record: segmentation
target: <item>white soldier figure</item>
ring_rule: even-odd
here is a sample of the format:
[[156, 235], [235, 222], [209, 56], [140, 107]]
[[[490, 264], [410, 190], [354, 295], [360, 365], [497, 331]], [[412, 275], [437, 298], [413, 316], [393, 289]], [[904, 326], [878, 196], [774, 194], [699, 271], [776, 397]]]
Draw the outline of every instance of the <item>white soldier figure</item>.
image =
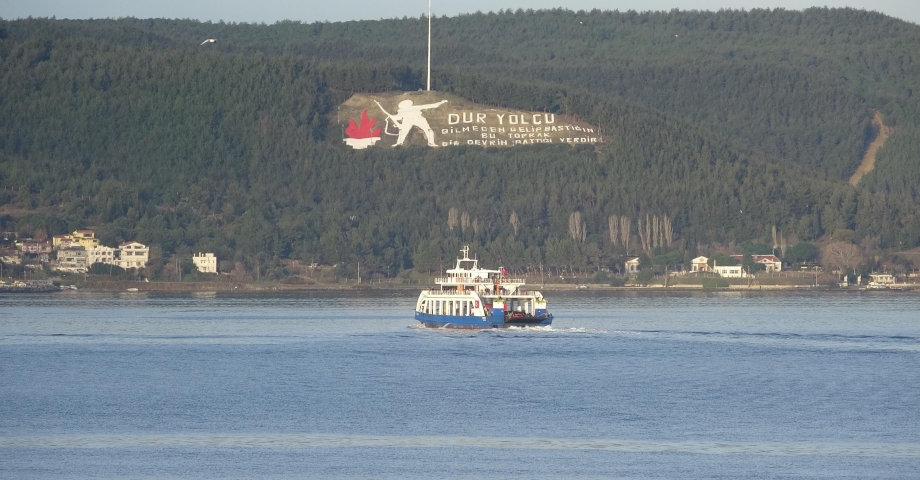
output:
[[399, 130], [397, 142], [393, 146], [402, 145], [413, 127], [417, 127], [423, 131], [426, 137], [429, 146], [436, 146], [434, 139], [434, 133], [424, 116], [422, 114], [422, 110], [436, 108], [448, 102], [445, 100], [436, 103], [423, 105], [413, 105], [412, 100], [403, 100], [398, 105], [398, 109], [395, 115], [391, 115], [384, 110], [384, 111], [397, 127]]

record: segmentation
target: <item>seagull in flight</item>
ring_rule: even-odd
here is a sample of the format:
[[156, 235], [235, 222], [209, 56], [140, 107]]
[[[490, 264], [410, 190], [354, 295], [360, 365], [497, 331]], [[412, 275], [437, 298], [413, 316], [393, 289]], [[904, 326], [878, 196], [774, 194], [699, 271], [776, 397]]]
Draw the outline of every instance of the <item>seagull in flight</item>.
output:
[[204, 45], [210, 43], [215, 43], [218, 41], [215, 39], [211, 38], [203, 41], [200, 45]]

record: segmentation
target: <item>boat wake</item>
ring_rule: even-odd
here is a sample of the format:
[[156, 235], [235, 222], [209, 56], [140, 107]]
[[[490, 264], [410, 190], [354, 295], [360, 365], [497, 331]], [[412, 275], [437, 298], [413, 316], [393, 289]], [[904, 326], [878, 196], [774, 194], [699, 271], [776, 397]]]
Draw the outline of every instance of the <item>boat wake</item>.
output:
[[568, 328], [558, 328], [551, 325], [547, 326], [511, 326], [499, 328], [468, 329], [462, 328], [454, 328], [450, 325], [443, 327], [430, 327], [420, 324], [414, 324], [407, 327], [415, 330], [467, 334], [473, 333], [490, 334], [531, 335], [552, 334], [606, 334], [611, 332], [607, 330], [600, 329], [572, 327]]
[[920, 352], [920, 338], [904, 336], [873, 336], [812, 333], [808, 334], [756, 332], [654, 331], [615, 331], [610, 333], [621, 335], [632, 335], [657, 340], [665, 340], [697, 342], [735, 343], [784, 348], [823, 349], [854, 351], [891, 351]]
[[475, 335], [490, 335], [510, 337], [530, 337], [571, 335], [627, 337], [655, 341], [734, 343], [775, 348], [786, 348], [816, 350], [835, 350], [872, 352], [877, 351], [920, 352], [920, 338], [908, 336], [857, 336], [819, 333], [807, 334], [756, 332], [722, 332], [658, 330], [633, 330], [574, 327], [561, 328], [556, 326], [519, 327], [515, 326], [489, 329], [459, 329], [448, 327], [431, 328], [420, 324], [414, 324], [408, 327], [416, 330], [468, 336]]

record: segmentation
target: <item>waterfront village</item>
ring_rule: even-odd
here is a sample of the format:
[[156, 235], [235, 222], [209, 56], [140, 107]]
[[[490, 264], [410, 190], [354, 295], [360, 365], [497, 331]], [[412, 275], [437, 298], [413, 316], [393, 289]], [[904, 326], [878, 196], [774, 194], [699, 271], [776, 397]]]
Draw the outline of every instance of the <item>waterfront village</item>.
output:
[[[812, 276], [808, 266], [802, 266], [798, 271], [790, 272], [784, 272], [783, 263], [779, 258], [772, 254], [768, 255], [751, 254], [751, 263], [756, 266], [756, 270], [743, 268], [744, 255], [728, 255], [724, 256], [734, 261], [734, 265], [721, 265], [706, 256], [699, 256], [691, 260], [690, 269], [671, 272], [672, 276], [685, 276], [690, 275], [724, 279], [742, 279], [747, 280], [747, 285], [752, 286], [760, 276], [783, 272], [788, 274], [796, 274], [802, 276]], [[887, 273], [873, 273], [853, 286], [862, 284], [868, 288], [876, 289], [908, 286], [915, 287], [913, 283], [899, 284], [897, 276]], [[625, 270], [632, 275], [639, 272], [640, 262], [638, 257], [632, 257], [624, 263]], [[848, 275], [840, 271], [833, 271], [833, 276], [843, 278], [836, 286], [845, 288], [851, 286], [848, 281]], [[908, 274], [904, 280], [917, 280], [917, 274]], [[815, 277], [822, 272], [819, 266], [813, 265]]]
[[[34, 270], [46, 267], [55, 272], [85, 274], [91, 271], [93, 265], [101, 265], [104, 272], [106, 266], [119, 268], [126, 271], [139, 271], [147, 265], [150, 259], [150, 250], [148, 246], [136, 241], [124, 242], [115, 247], [103, 246], [92, 230], [77, 230], [70, 234], [52, 236], [51, 242], [26, 239], [15, 243], [16, 251], [4, 250], [0, 256], [0, 265], [20, 265], [26, 269]], [[193, 256], [193, 263], [201, 273], [217, 273], [217, 259], [213, 253], [198, 253]], [[25, 281], [15, 282], [6, 275], [0, 274], [0, 285], [15, 286], [22, 287]]]
[[[653, 277], [657, 280], [642, 279], [643, 272], [648, 273], [640, 257], [628, 257], [621, 263], [620, 282], [612, 282], [610, 286], [631, 287], [695, 287], [752, 288], [798, 288], [802, 286], [819, 286], [818, 277], [822, 276], [821, 286], [879, 288], [917, 287], [918, 274], [908, 274], [902, 279], [887, 273], [872, 273], [853, 284], [847, 282], [848, 275], [838, 271], [828, 272], [828, 278], [818, 265], [786, 265], [775, 255], [751, 255], [746, 269], [744, 255], [727, 255], [717, 254], [712, 257], [700, 256], [692, 259], [689, 265]], [[48, 276], [28, 274], [40, 270], [58, 275], [67, 274], [82, 274], [84, 281], [88, 274], [109, 275], [122, 271], [135, 275], [135, 279], [147, 282], [143, 274], [150, 261], [150, 247], [137, 241], [124, 242], [114, 247], [103, 245], [92, 230], [81, 229], [68, 234], [53, 236], [50, 241], [27, 239], [15, 242], [15, 248], [0, 249], [0, 292], [15, 289], [58, 289], [49, 280], [33, 280]], [[218, 274], [218, 260], [213, 253], [195, 253], [191, 261], [200, 273]], [[540, 277], [533, 279], [547, 287], [568, 288], [575, 280], [575, 288], [589, 288], [590, 279], [560, 278], [561, 283], [546, 285], [541, 273]], [[334, 279], [331, 284], [349, 285], [349, 279]], [[17, 266], [22, 276], [14, 279], [11, 273]], [[418, 284], [424, 279], [408, 279], [409, 284]], [[830, 277], [844, 280], [838, 283], [828, 283]], [[324, 268], [314, 264], [308, 267], [312, 270]], [[285, 282], [289, 287], [299, 282]], [[2, 269], [5, 264], [8, 271], [4, 274]], [[595, 288], [604, 285], [595, 283]]]

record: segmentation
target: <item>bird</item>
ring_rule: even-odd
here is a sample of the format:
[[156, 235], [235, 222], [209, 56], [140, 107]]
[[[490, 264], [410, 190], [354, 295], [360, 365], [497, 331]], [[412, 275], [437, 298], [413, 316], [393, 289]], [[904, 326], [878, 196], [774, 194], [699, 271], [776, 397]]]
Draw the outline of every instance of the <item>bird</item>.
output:
[[203, 41], [200, 45], [204, 45], [208, 43], [215, 43], [218, 41], [215, 39], [211, 38]]

